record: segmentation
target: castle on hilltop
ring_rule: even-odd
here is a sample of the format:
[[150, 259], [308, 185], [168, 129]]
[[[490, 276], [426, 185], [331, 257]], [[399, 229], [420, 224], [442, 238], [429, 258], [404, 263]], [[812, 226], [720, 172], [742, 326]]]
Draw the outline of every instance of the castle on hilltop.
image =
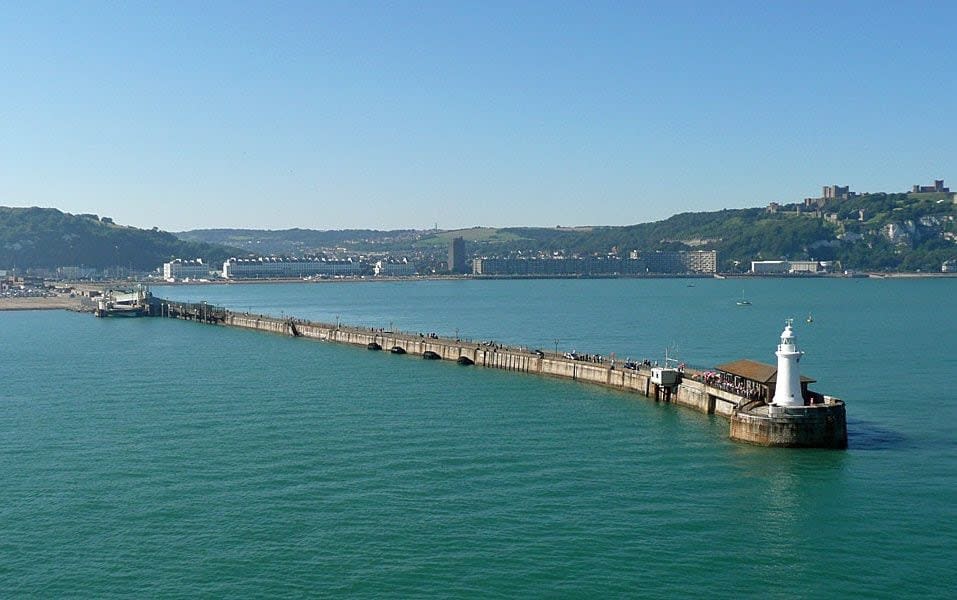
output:
[[[814, 210], [821, 209], [833, 201], [853, 199], [862, 194], [850, 190], [850, 186], [828, 185], [822, 187], [822, 193], [820, 197], [804, 198], [803, 208]], [[949, 187], [945, 187], [944, 179], [934, 180], [933, 185], [913, 185], [909, 193], [917, 194], [928, 193], [943, 193], [948, 194], [952, 193]], [[781, 204], [772, 201], [767, 208], [768, 213], [775, 213], [781, 211]], [[954, 200], [957, 201], [957, 194], [954, 194]]]
[[911, 193], [950, 193], [950, 189], [944, 186], [944, 179], [939, 180], [935, 180], [932, 186], [913, 185]]

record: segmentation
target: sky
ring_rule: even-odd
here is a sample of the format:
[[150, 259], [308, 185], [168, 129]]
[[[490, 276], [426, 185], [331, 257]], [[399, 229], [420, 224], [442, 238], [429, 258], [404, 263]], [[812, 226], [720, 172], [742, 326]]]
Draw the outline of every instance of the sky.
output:
[[42, 206], [112, 217], [118, 223], [176, 231], [201, 228], [314, 229], [623, 225], [660, 220], [676, 213], [802, 201], [828, 184], [849, 185], [853, 191], [903, 191], [941, 177], [957, 189], [957, 53], [954, 49], [957, 9], [955, 2], [750, 2], [450, 1], [232, 2], [0, 2], [0, 206]]

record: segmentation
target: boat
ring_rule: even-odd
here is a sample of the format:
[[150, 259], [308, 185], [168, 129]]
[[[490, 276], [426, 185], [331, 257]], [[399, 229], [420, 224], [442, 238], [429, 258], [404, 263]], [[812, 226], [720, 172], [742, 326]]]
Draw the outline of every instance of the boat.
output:
[[406, 350], [403, 347], [396, 345], [389, 350], [393, 354], [406, 354]]
[[806, 323], [811, 324], [809, 323], [813, 323], [813, 318], [811, 314], [809, 314], [806, 320]]
[[467, 366], [473, 365], [475, 364], [473, 360], [465, 356], [461, 356], [457, 359], [456, 363], [460, 365]]
[[744, 295], [744, 291], [742, 290], [742, 298], [735, 303], [739, 306], [749, 306], [753, 303], [746, 299]]
[[144, 306], [136, 305], [129, 305], [115, 304], [111, 302], [101, 302], [93, 313], [97, 317], [139, 317], [147, 315], [147, 311]]
[[433, 351], [428, 351], [428, 350], [423, 353], [423, 358], [427, 360], [440, 360], [441, 356], [437, 353]]
[[107, 295], [97, 300], [94, 316], [99, 317], [139, 317], [148, 315], [151, 295], [147, 289], [140, 288], [132, 292], [117, 292], [110, 290]]
[[382, 346], [376, 342], [372, 341], [374, 342], [370, 342], [366, 345], [368, 350], [376, 351], [380, 351], [382, 348]]

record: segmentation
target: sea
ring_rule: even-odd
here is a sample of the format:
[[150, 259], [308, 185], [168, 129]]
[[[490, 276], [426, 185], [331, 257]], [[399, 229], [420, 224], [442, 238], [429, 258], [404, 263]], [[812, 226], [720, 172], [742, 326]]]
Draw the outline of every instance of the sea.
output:
[[847, 404], [849, 443], [847, 451], [771, 449], [729, 441], [727, 420], [602, 387], [275, 335], [165, 319], [102, 319], [66, 311], [0, 312], [0, 597], [109, 597], [588, 598], [953, 598], [957, 587], [957, 279], [728, 279], [510, 280], [445, 280], [214, 285], [153, 287], [154, 295], [252, 312], [639, 360], [669, 357], [703, 369], [743, 357], [771, 363], [786, 319], [794, 320], [803, 374], [816, 380], [811, 389], [842, 398]]

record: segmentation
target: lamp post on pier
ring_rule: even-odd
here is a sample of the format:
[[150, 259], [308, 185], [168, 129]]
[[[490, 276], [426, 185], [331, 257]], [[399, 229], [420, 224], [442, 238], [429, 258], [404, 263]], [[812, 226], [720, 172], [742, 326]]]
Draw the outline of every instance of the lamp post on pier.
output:
[[554, 339], [555, 353], [557, 356], [558, 354], [558, 345], [560, 341], [558, 338]]

